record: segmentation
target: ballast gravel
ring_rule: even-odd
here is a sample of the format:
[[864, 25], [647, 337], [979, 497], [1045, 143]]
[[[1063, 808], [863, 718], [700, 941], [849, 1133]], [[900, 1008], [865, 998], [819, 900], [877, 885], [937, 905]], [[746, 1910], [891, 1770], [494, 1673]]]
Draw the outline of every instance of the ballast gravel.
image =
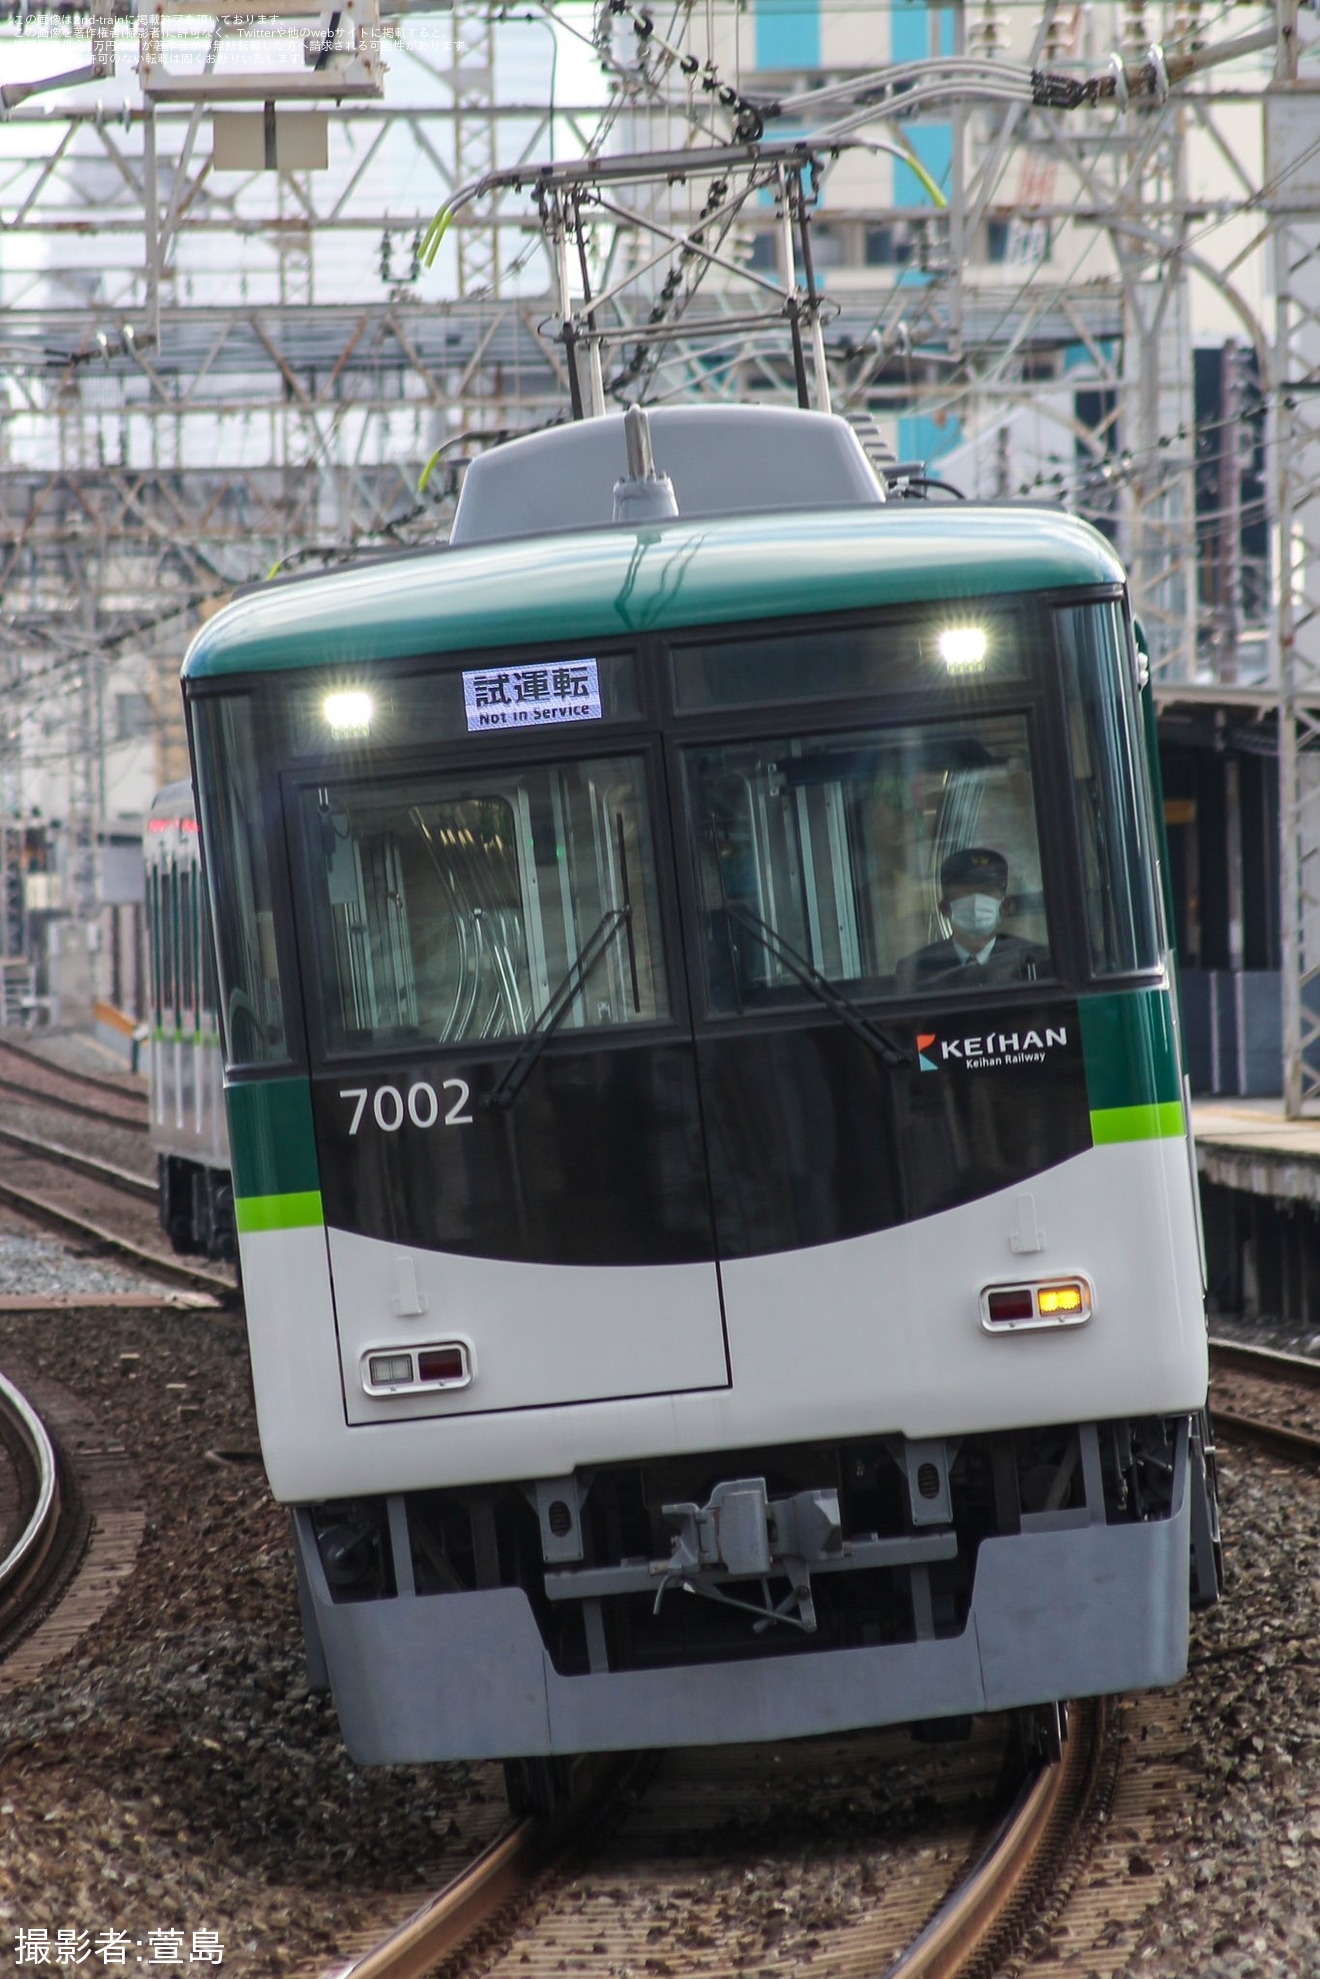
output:
[[1219, 1606], [1192, 1616], [1189, 1675], [1175, 1688], [1125, 1701], [1120, 1716], [1122, 1747], [1117, 1789], [1108, 1825], [1095, 1829], [1070, 1902], [1045, 1934], [1045, 1942], [1004, 1969], [1036, 1979], [1142, 1979], [1317, 1979], [1320, 1969], [1317, 1893], [1320, 1873], [1320, 1476], [1254, 1451], [1220, 1442], [1218, 1471], [1228, 1580]]
[[1135, 1979], [1143, 1973], [1218, 1979], [1311, 1979], [1320, 1971], [1320, 1583], [1320, 1478], [1245, 1450], [1221, 1450], [1220, 1487], [1230, 1575], [1223, 1602], [1194, 1621], [1190, 1671], [1177, 1699], [1189, 1737], [1185, 1793], [1164, 1816], [1163, 1831], [1145, 1837], [1129, 1873], [1151, 1878], [1150, 1903], [1122, 1963], [1075, 1967]]
[[164, 1971], [180, 1944], [184, 1968], [198, 1974], [215, 1961], [192, 1958], [195, 1932], [223, 1947], [223, 1969], [253, 1978], [320, 1971], [346, 1942], [379, 1924], [391, 1892], [421, 1896], [449, 1879], [506, 1819], [500, 1772], [491, 1765], [359, 1770], [344, 1753], [332, 1704], [307, 1690], [287, 1515], [272, 1502], [260, 1462], [217, 1461], [207, 1452], [256, 1452], [243, 1323], [233, 1316], [102, 1311], [0, 1316], [0, 1367], [20, 1383], [32, 1371], [69, 1388], [104, 1426], [105, 1448], [125, 1447], [139, 1474], [147, 1524], [136, 1567], [108, 1615], [68, 1653], [18, 1690], [0, 1690], [0, 1967], [44, 1943], [53, 1968], [60, 1931], [90, 1948], [84, 1972], [116, 1969], [101, 1953], [114, 1931], [129, 1938], [128, 1967]]
[[97, 1294], [141, 1293], [148, 1297], [160, 1297], [161, 1283], [112, 1262], [77, 1255], [57, 1242], [0, 1228], [0, 1297], [39, 1299]]

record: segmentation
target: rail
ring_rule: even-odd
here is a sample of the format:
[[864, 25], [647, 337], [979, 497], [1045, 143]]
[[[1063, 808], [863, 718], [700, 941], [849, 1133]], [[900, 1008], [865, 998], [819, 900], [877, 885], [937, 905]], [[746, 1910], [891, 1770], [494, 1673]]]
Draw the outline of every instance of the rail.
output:
[[25, 1574], [39, 1564], [52, 1536], [59, 1514], [58, 1468], [54, 1448], [43, 1423], [24, 1396], [7, 1378], [0, 1374], [0, 1409], [25, 1447], [36, 1475], [36, 1504], [21, 1534], [0, 1564], [0, 1597], [4, 1597]]
[[[1213, 1405], [1210, 1414], [1216, 1436], [1248, 1444], [1291, 1462], [1320, 1466], [1320, 1436], [1280, 1423]], [[1253, 1375], [1280, 1385], [1287, 1383], [1309, 1388], [1320, 1388], [1320, 1362], [1275, 1350], [1212, 1338], [1210, 1342], [1211, 1367]]]
[[144, 1107], [147, 1103], [145, 1087], [138, 1093], [123, 1083], [123, 1074], [117, 1077], [98, 1074], [85, 1069], [62, 1065], [48, 1055], [15, 1041], [11, 1036], [0, 1034], [0, 1046], [4, 1051], [46, 1072], [55, 1071], [96, 1090], [130, 1101], [140, 1100]]
[[581, 1846], [607, 1815], [615, 1795], [633, 1777], [640, 1755], [624, 1754], [587, 1765], [580, 1790], [556, 1818], [527, 1817], [493, 1840], [463, 1873], [375, 1946], [350, 1962], [332, 1967], [324, 1979], [420, 1979], [464, 1946], [502, 1911], [516, 1904], [543, 1872]]
[[[133, 1090], [61, 1064], [14, 1044], [0, 1035], [0, 1089], [31, 1105], [57, 1109], [131, 1132], [148, 1132], [148, 1109], [146, 1089]], [[102, 1102], [116, 1101], [116, 1105], [98, 1104], [91, 1094], [97, 1095]]]
[[891, 1966], [883, 1979], [952, 1979], [992, 1958], [997, 1942], [1018, 1935], [1018, 1917], [1024, 1905], [1049, 1885], [1068, 1850], [1069, 1840], [1090, 1799], [1106, 1728], [1106, 1700], [1096, 1699], [1071, 1707], [1071, 1730], [1059, 1759], [1030, 1776], [981, 1858], [905, 1952]]
[[0, 1090], [30, 1105], [53, 1108], [131, 1132], [148, 1132], [148, 1121], [145, 1107], [139, 1113], [132, 1095], [124, 1095], [126, 1104], [134, 1108], [132, 1112], [113, 1110], [74, 1100], [64, 1094], [0, 1075]]
[[[982, 1966], [987, 1956], [1020, 1934], [1026, 1905], [1037, 1902], [1055, 1879], [1092, 1801], [1106, 1729], [1105, 1700], [1088, 1700], [1072, 1707], [1072, 1726], [1059, 1760], [1034, 1771], [973, 1869], [887, 1973], [884, 1979], [948, 1979]], [[519, 1902], [544, 1871], [580, 1848], [630, 1772], [627, 1759], [602, 1765], [586, 1793], [572, 1803], [557, 1823], [528, 1818], [500, 1836], [452, 1883], [372, 1949], [324, 1974], [324, 1979], [421, 1979], [478, 1938]]]
[[234, 1278], [149, 1249], [60, 1205], [0, 1180], [0, 1201], [52, 1229], [102, 1246], [168, 1284], [178, 1284], [215, 1293], [227, 1302], [238, 1298], [238, 1289]]
[[544, 1823], [530, 1817], [489, 1845], [462, 1876], [426, 1904], [392, 1934], [348, 1966], [335, 1967], [327, 1979], [418, 1979], [456, 1950], [516, 1894], [541, 1866]]
[[1290, 1380], [1301, 1386], [1320, 1387], [1320, 1360], [1211, 1336], [1209, 1343], [1212, 1366], [1265, 1376], [1278, 1381]]
[[64, 1167], [87, 1178], [99, 1181], [122, 1192], [154, 1201], [159, 1193], [157, 1183], [114, 1164], [13, 1128], [0, 1127], [0, 1142]]

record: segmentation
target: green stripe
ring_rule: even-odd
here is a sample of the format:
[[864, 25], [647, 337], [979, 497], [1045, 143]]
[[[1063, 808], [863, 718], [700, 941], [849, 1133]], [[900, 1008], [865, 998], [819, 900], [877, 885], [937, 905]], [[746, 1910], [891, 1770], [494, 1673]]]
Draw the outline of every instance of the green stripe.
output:
[[1120, 582], [1123, 574], [1108, 543], [1088, 526], [1062, 514], [999, 509], [910, 517], [900, 512], [880, 517], [877, 508], [694, 518], [681, 515], [642, 536], [630, 526], [475, 545], [385, 566], [336, 572], [299, 587], [296, 603], [284, 585], [259, 586], [202, 626], [184, 662], [186, 680], [307, 667], [355, 667], [382, 659], [528, 645], [540, 655], [551, 645], [675, 627], [733, 624], [802, 612], [805, 600], [818, 612]]
[[318, 1190], [297, 1193], [270, 1195], [236, 1199], [235, 1208], [238, 1231], [242, 1234], [320, 1225], [324, 1222], [321, 1194]]
[[308, 1082], [305, 1076], [261, 1078], [240, 1075], [226, 1084], [226, 1095], [236, 1196], [247, 1199], [293, 1196], [319, 1190], [320, 1180]]
[[1117, 1107], [1093, 1110], [1090, 1115], [1093, 1143], [1098, 1145], [1149, 1139], [1181, 1136], [1185, 1130], [1182, 1102], [1172, 1101], [1163, 1103]]
[[1170, 993], [1166, 987], [1086, 995], [1078, 1001], [1089, 1103], [1093, 1113], [1175, 1102], [1181, 1097], [1182, 1085]]

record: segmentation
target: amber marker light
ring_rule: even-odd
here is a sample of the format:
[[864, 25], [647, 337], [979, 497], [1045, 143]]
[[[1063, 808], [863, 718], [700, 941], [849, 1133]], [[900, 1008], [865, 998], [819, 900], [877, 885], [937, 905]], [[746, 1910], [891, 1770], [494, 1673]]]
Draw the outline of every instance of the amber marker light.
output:
[[1093, 1297], [1088, 1279], [1078, 1277], [1065, 1280], [990, 1286], [983, 1289], [980, 1296], [981, 1327], [987, 1332], [1004, 1334], [1018, 1331], [1077, 1326], [1090, 1319], [1093, 1308]]

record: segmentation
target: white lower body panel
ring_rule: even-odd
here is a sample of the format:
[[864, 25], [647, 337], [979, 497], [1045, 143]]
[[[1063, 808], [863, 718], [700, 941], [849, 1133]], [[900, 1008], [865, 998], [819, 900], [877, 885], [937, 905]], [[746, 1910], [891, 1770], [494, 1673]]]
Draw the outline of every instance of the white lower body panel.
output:
[[[481, 1407], [476, 1381], [461, 1406], [419, 1419], [409, 1397], [382, 1399], [372, 1421], [349, 1424], [328, 1259], [362, 1245], [381, 1260], [380, 1285], [395, 1247], [312, 1228], [243, 1236], [242, 1259], [263, 1452], [276, 1497], [291, 1502], [563, 1475], [580, 1466], [663, 1455], [901, 1432], [909, 1438], [950, 1437], [1035, 1424], [1195, 1412], [1206, 1398], [1207, 1356], [1191, 1179], [1181, 1138], [1099, 1146], [1016, 1188], [896, 1229], [834, 1245], [735, 1262], [723, 1268], [731, 1386], [717, 1363], [712, 1322], [694, 1347], [681, 1314], [652, 1295], [664, 1275], [652, 1270], [622, 1273], [500, 1266], [526, 1272], [527, 1320], [553, 1309], [570, 1366], [580, 1338], [586, 1351], [573, 1373], [578, 1399], [555, 1401], [572, 1383], [502, 1368], [503, 1394], [529, 1398]], [[980, 1290], [988, 1283], [1083, 1273], [1094, 1287], [1095, 1313], [1084, 1326], [990, 1336], [980, 1328]], [[590, 1361], [610, 1327], [629, 1337], [630, 1366], [653, 1365], [662, 1393], [600, 1381], [601, 1400], [581, 1400]], [[572, 1279], [596, 1280], [609, 1291], [576, 1336]], [[1014, 1251], [1023, 1194], [1030, 1194], [1041, 1251]], [[484, 1316], [473, 1306], [470, 1331], [479, 1368], [488, 1363]], [[393, 1321], [444, 1338], [435, 1307], [423, 1317]], [[490, 1333], [497, 1367], [510, 1341]]]
[[[628, 1267], [546, 1266], [412, 1250], [332, 1229], [327, 1232], [348, 1422], [362, 1424], [531, 1409], [728, 1386], [728, 1371], [716, 1267], [712, 1264]], [[383, 1397], [366, 1393], [362, 1376], [364, 1355], [461, 1339], [473, 1374], [467, 1387]]]

